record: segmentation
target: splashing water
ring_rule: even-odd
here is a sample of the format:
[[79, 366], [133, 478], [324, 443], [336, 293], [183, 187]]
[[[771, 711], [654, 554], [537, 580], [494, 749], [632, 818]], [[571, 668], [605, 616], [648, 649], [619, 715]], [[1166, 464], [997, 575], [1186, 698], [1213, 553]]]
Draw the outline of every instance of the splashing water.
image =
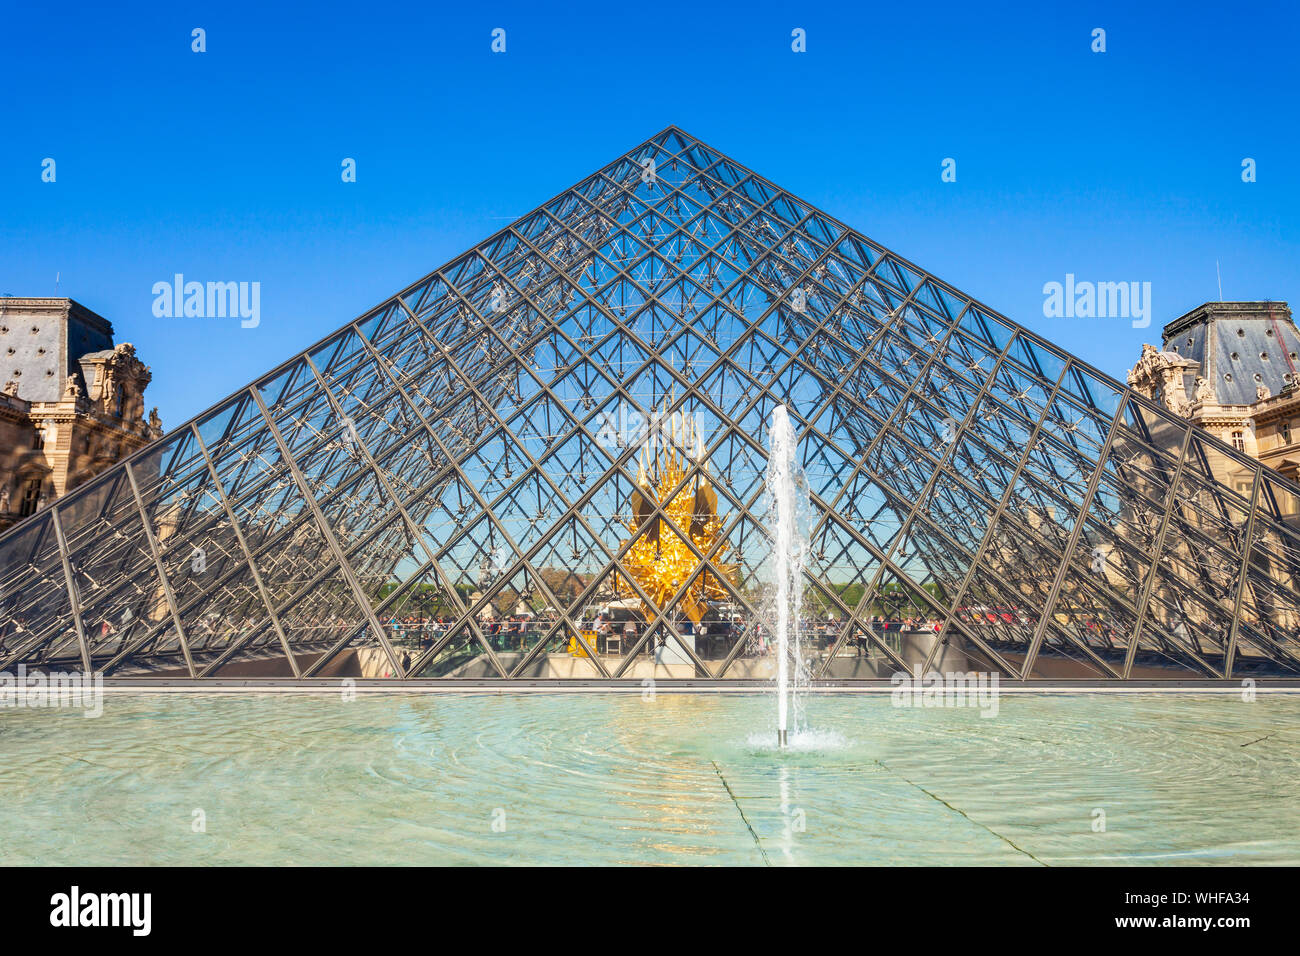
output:
[[769, 434], [770, 453], [766, 478], [766, 488], [769, 501], [769, 525], [774, 541], [774, 610], [777, 653], [778, 745], [786, 746], [791, 710], [795, 710], [797, 730], [799, 705], [798, 690], [807, 680], [800, 634], [803, 586], [802, 581], [804, 560], [807, 548], [806, 534], [800, 526], [807, 513], [807, 485], [797, 460], [795, 435], [786, 406], [782, 405], [774, 408]]

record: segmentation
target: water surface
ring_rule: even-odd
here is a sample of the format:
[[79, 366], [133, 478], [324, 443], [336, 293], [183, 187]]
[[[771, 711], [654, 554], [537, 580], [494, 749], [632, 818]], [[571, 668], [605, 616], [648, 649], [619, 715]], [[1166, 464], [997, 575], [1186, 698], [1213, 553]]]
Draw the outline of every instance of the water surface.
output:
[[1300, 697], [1264, 696], [1248, 704], [1236, 696], [1006, 695], [992, 720], [975, 709], [893, 708], [887, 696], [815, 696], [806, 704], [811, 731], [785, 753], [773, 752], [774, 709], [772, 696], [688, 695], [414, 695], [338, 697], [263, 694], [197, 696], [112, 694], [98, 720], [70, 710], [0, 710], [0, 862], [7, 864], [1011, 864], [1300, 864]]

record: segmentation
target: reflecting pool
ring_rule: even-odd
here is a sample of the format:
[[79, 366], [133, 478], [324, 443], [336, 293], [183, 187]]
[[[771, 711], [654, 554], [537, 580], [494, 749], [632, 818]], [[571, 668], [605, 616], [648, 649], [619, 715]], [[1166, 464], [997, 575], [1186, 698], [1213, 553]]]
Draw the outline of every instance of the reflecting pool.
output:
[[807, 704], [808, 729], [776, 752], [772, 696], [567, 694], [363, 695], [358, 699], [288, 694], [208, 695], [109, 695], [97, 720], [72, 710], [0, 710], [0, 862], [7, 864], [1011, 864], [1300, 864], [1300, 697], [1263, 695], [1249, 704], [1236, 695], [1002, 695], [995, 717], [974, 708], [895, 708], [887, 695], [814, 695]]

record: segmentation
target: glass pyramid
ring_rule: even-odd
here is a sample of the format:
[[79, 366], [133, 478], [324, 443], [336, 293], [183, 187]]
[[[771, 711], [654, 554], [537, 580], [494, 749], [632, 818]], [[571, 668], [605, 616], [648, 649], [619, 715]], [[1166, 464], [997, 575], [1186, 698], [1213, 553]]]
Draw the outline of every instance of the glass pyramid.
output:
[[956, 666], [1028, 679], [1241, 677], [1300, 673], [1298, 487], [672, 126], [216, 406], [0, 537], [0, 668], [98, 669], [111, 678], [151, 678], [762, 679], [773, 671], [763, 606], [771, 546], [763, 511], [768, 423], [776, 405], [789, 407], [811, 502], [803, 603], [806, 653], [813, 679], [852, 680]]

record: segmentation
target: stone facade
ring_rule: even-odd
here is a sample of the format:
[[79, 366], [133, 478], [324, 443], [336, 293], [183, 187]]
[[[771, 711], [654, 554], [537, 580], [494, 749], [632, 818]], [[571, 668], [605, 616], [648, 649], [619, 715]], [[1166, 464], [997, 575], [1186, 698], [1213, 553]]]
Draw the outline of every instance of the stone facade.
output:
[[163, 434], [156, 407], [144, 417], [144, 392], [152, 377], [129, 343], [114, 345], [111, 323], [69, 298], [0, 298], [0, 456], [0, 531], [8, 527], [91, 478], [109, 465]]

